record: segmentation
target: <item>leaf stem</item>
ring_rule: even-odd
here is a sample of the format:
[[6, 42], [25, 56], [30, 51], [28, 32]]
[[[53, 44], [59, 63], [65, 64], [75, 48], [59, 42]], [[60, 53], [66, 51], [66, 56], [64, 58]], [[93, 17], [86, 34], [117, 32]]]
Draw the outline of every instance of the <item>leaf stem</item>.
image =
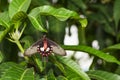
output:
[[[24, 55], [24, 50], [22, 46], [19, 41], [17, 41], [15, 42], [23, 55]], [[23, 57], [27, 60], [29, 60], [28, 57]]]
[[78, 33], [79, 38], [78, 36], [80, 42], [78, 43], [82, 45], [86, 45], [86, 41], [85, 34], [85, 27], [83, 27], [79, 26], [78, 31], [79, 35]]
[[24, 50], [21, 45], [19, 41], [17, 41], [15, 42], [22, 53], [24, 53]]

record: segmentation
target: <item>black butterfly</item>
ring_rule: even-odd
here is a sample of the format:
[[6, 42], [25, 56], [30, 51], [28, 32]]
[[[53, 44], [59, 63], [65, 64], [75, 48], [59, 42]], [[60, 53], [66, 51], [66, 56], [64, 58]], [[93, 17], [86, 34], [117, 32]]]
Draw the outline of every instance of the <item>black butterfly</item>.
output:
[[53, 41], [48, 39], [48, 38], [45, 37], [47, 36], [43, 36], [43, 38], [34, 43], [31, 47], [26, 50], [24, 54], [26, 56], [30, 56], [36, 53], [40, 53], [42, 56], [43, 57], [48, 57], [48, 54], [49, 56], [52, 52], [59, 55], [65, 56], [66, 54], [65, 50], [58, 45], [58, 44]]

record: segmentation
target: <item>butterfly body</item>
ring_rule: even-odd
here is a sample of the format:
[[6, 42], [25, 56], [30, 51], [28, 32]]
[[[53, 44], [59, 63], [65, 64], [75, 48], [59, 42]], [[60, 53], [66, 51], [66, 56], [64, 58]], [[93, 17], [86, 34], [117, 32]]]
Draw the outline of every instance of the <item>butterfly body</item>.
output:
[[44, 50], [46, 50], [48, 47], [48, 42], [46, 38], [44, 38], [43, 43]]
[[51, 48], [46, 38], [43, 38], [42, 44], [40, 44], [37, 48], [37, 52], [38, 52], [44, 57], [46, 57], [53, 52], [52, 47]]

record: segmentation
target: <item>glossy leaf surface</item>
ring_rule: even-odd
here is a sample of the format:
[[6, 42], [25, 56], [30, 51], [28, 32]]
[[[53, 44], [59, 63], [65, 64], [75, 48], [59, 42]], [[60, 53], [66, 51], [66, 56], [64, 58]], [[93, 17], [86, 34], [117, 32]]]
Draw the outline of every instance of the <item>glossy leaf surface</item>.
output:
[[33, 69], [25, 69], [19, 65], [11, 62], [6, 62], [8, 63], [4, 63], [0, 65], [0, 71], [2, 75], [1, 74], [0, 80], [34, 80], [34, 76]]
[[27, 10], [30, 4], [31, 0], [15, 0], [11, 2], [9, 8], [9, 15], [11, 19], [16, 13], [20, 11], [27, 12]]
[[[82, 71], [78, 65], [73, 61], [69, 59], [63, 57], [59, 57], [58, 55], [57, 59], [58, 58], [61, 63], [62, 63], [66, 66], [76, 74], [80, 77], [78, 78], [81, 78], [83, 80], [90, 80], [90, 79], [86, 73]], [[72, 74], [71, 73], [71, 75], [72, 75]]]
[[89, 71], [87, 72], [90, 77], [94, 79], [101, 80], [120, 80], [120, 76], [119, 75], [108, 72], [104, 71], [96, 70], [94, 71]]

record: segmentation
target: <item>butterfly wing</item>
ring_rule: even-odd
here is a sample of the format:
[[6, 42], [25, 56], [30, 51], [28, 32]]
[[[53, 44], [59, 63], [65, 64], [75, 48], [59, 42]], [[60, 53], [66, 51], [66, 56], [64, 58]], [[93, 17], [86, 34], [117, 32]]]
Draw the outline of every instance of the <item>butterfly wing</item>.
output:
[[53, 52], [59, 55], [63, 56], [67, 55], [66, 54], [65, 50], [58, 45], [58, 44], [51, 40], [47, 39], [49, 44], [52, 48]]
[[26, 56], [30, 56], [38, 52], [37, 51], [37, 50], [40, 44], [41, 46], [43, 44], [41, 39], [36, 42], [25, 51], [24, 54]]

